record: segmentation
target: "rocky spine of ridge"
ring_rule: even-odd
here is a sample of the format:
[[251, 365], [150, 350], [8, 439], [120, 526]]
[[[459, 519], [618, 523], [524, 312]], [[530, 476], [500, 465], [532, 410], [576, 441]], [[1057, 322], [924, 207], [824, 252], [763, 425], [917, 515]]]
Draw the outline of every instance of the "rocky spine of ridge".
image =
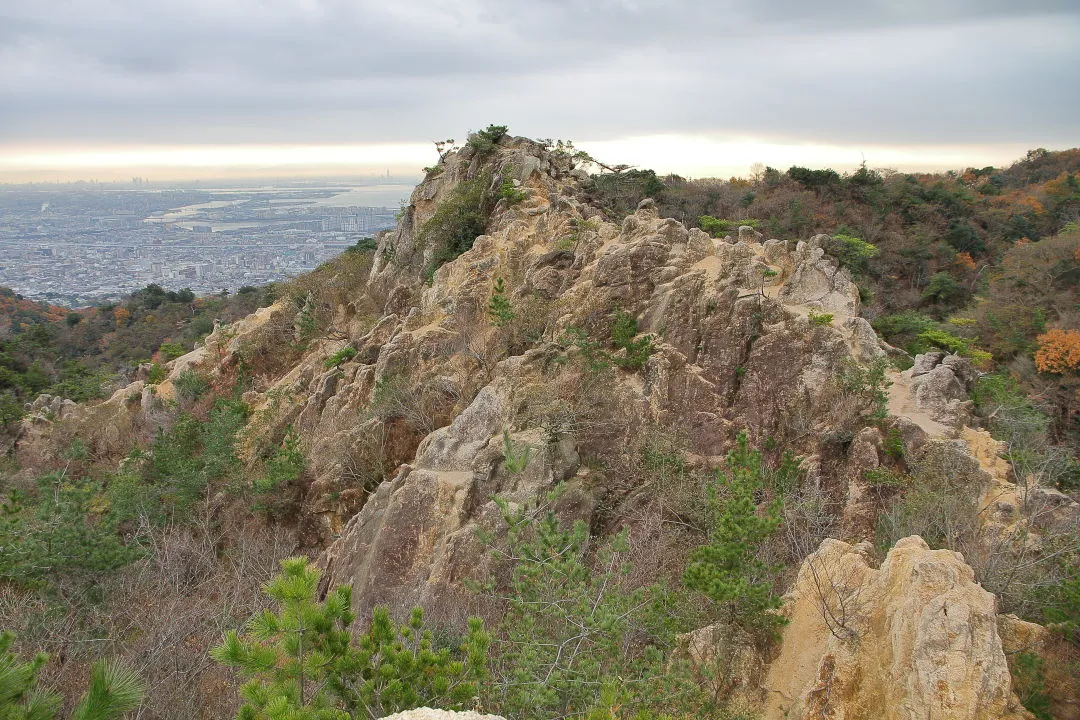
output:
[[[884, 462], [881, 430], [861, 425], [866, 399], [841, 390], [834, 379], [847, 370], [883, 359], [889, 351], [859, 313], [859, 289], [824, 251], [821, 236], [793, 242], [765, 238], [748, 227], [722, 240], [659, 216], [649, 200], [620, 223], [611, 223], [587, 199], [584, 174], [571, 157], [524, 138], [503, 138], [487, 154], [470, 146], [451, 154], [416, 188], [397, 230], [381, 236], [366, 286], [347, 289], [345, 300], [328, 309], [334, 331], [314, 341], [294, 363], [275, 360], [297, 333], [298, 308], [282, 301], [209, 336], [202, 347], [170, 363], [168, 379], [153, 388], [139, 380], [102, 403], [34, 413], [14, 450], [24, 465], [44, 464], [64, 437], [85, 436], [95, 457], [121, 457], [133, 441], [165, 423], [179, 374], [194, 367], [216, 386], [227, 387], [239, 367], [255, 368], [255, 387], [243, 396], [254, 412], [241, 444], [248, 464], [292, 430], [300, 437], [307, 462], [296, 521], [307, 544], [321, 549], [326, 582], [351, 584], [358, 610], [382, 603], [450, 608], [466, 599], [462, 579], [483, 575], [487, 558], [475, 532], [499, 521], [494, 495], [523, 504], [565, 482], [558, 513], [604, 529], [628, 520], [643, 491], [582, 465], [583, 455], [628, 462], [649, 427], [666, 427], [686, 441], [688, 459], [702, 466], [716, 465], [741, 430], [757, 445], [769, 439], [804, 456], [805, 479], [840, 500], [848, 538], [869, 537], [864, 472]], [[759, 686], [778, 695], [761, 700], [767, 717], [1026, 718], [1013, 696], [994, 621], [994, 598], [975, 586], [963, 559], [910, 539], [896, 546], [879, 569], [868, 565], [863, 548], [829, 540], [805, 562], [785, 610], [792, 617], [779, 658], [756, 673]], [[911, 454], [942, 443], [972, 463], [981, 462], [960, 425], [971, 417], [961, 395], [964, 372], [960, 360], [921, 357], [906, 377], [894, 377], [891, 421]], [[639, 370], [615, 369], [608, 387], [593, 387], [578, 366], [566, 362], [568, 330], [577, 329], [604, 344], [616, 309], [636, 319], [639, 333], [653, 335], [653, 351]], [[491, 204], [485, 230], [461, 255], [434, 270], [441, 249], [425, 242], [424, 229], [465, 183], [481, 184]], [[819, 562], [838, 566], [866, 602], [863, 641], [850, 648], [807, 591], [807, 569]], [[486, 310], [499, 281], [518, 316], [510, 330], [493, 325]], [[508, 472], [504, 450], [507, 442], [532, 453], [523, 472]], [[846, 456], [837, 455], [828, 438], [848, 432], [853, 436]], [[348, 345], [356, 356], [329, 369], [325, 358]], [[493, 199], [508, 182], [524, 200]], [[857, 669], [876, 662], [884, 669], [875, 675]], [[831, 323], [811, 320], [813, 313], [833, 315]], [[988, 472], [987, 485], [1008, 480]], [[366, 472], [376, 459], [384, 474]]]

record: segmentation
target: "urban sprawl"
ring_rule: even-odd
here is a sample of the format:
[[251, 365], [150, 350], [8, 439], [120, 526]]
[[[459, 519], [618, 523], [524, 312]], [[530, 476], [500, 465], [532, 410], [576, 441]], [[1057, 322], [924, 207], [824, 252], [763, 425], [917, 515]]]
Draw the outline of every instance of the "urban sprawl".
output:
[[[397, 209], [395, 193], [408, 194], [405, 186], [235, 189], [140, 189], [138, 180], [120, 190], [105, 186], [21, 186], [0, 190], [0, 284], [32, 299], [73, 306], [113, 301], [152, 282], [173, 290], [188, 288], [201, 295], [270, 283], [313, 269], [363, 238], [394, 226]], [[345, 204], [371, 199], [372, 205]]]

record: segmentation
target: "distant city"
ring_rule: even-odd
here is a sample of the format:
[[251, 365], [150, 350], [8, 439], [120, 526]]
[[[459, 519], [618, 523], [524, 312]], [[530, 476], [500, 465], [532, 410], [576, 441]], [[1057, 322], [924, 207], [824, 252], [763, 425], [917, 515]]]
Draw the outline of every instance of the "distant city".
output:
[[391, 180], [381, 185], [281, 185], [270, 187], [158, 187], [135, 177], [130, 184], [93, 184], [0, 186], [0, 284], [26, 297], [74, 307], [110, 302], [154, 282], [169, 290], [188, 288], [201, 295], [275, 282], [313, 269], [361, 239], [394, 227], [400, 202], [407, 197], [413, 186]]

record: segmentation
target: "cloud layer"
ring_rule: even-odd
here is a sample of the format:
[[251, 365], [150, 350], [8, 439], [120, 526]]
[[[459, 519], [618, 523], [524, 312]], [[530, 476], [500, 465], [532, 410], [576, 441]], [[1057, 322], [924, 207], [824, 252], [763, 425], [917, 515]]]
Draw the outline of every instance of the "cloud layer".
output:
[[1080, 6], [1073, 0], [821, 0], [531, 0], [525, 3], [485, 0], [54, 0], [2, 3], [0, 15], [0, 144], [24, 146], [179, 143], [416, 143], [499, 122], [522, 134], [596, 141], [666, 133], [722, 137], [750, 136], [782, 142], [904, 144], [1003, 144], [1057, 146], [1080, 145]]

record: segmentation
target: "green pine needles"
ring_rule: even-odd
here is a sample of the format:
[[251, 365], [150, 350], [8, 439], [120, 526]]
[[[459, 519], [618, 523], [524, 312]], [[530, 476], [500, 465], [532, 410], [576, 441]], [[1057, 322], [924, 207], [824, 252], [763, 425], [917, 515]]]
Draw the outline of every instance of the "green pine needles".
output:
[[[0, 720], [55, 720], [63, 703], [59, 693], [39, 687], [37, 676], [49, 658], [41, 652], [28, 662], [21, 662], [10, 649], [15, 637], [12, 633], [4, 632], [0, 634]], [[71, 720], [116, 720], [139, 706], [145, 694], [145, 685], [133, 671], [114, 661], [99, 661], [92, 666], [89, 688], [71, 716]]]
[[236, 720], [350, 720], [354, 718], [379, 718], [392, 713], [425, 705], [457, 710], [471, 706], [485, 673], [489, 639], [479, 619], [470, 619], [468, 632], [459, 648], [436, 647], [431, 632], [426, 630], [421, 609], [415, 609], [406, 625], [394, 625], [385, 606], [375, 609], [369, 629], [354, 641], [351, 587], [339, 586], [330, 591], [322, 602], [317, 600], [320, 573], [305, 557], [282, 560], [282, 572], [266, 585], [266, 592], [276, 605], [276, 611], [267, 609], [250, 620], [245, 633], [228, 632], [222, 645], [212, 650], [210, 655], [220, 663], [237, 669], [249, 681], [240, 689], [244, 702]]
[[757, 549], [776, 531], [780, 523], [780, 502], [775, 500], [762, 513], [758, 512], [755, 493], [764, 489], [767, 470], [763, 468], [760, 450], [750, 450], [745, 432], [739, 434], [736, 447], [727, 455], [726, 469], [717, 471], [716, 481], [711, 490], [709, 505], [713, 518], [709, 532], [709, 541], [692, 552], [684, 576], [684, 584], [717, 602], [733, 621], [751, 630], [774, 631], [786, 621], [772, 611], [780, 607], [781, 599], [774, 591], [774, 583], [780, 569], [760, 560]]
[[612, 329], [612, 343], [617, 349], [624, 351], [622, 355], [616, 353], [611, 356], [612, 361], [622, 369], [633, 371], [640, 370], [654, 351], [652, 344], [652, 335], [647, 335], [637, 338], [638, 328], [636, 319], [630, 314], [617, 308]]
[[511, 302], [506, 296], [506, 290], [503, 278], [498, 278], [495, 283], [492, 296], [489, 301], [487, 311], [493, 325], [500, 328], [510, 325], [516, 319], [516, 312]]
[[[672, 593], [659, 586], [629, 588], [624, 581], [631, 569], [626, 531], [602, 542], [591, 537], [588, 526], [580, 520], [565, 528], [552, 512], [533, 507], [512, 507], [506, 500], [495, 498], [507, 527], [505, 539], [496, 542], [494, 534], [480, 532], [480, 539], [490, 547], [495, 557], [509, 564], [509, 577], [504, 581], [472, 586], [475, 591], [506, 600], [506, 611], [499, 628], [492, 665], [492, 676], [485, 689], [485, 708], [506, 717], [530, 720], [591, 716], [621, 705], [629, 716], [661, 706], [673, 709], [696, 692], [667, 662], [670, 643], [675, 634], [689, 629], [678, 625], [679, 616]], [[553, 503], [561, 490], [557, 489], [546, 499]]]

